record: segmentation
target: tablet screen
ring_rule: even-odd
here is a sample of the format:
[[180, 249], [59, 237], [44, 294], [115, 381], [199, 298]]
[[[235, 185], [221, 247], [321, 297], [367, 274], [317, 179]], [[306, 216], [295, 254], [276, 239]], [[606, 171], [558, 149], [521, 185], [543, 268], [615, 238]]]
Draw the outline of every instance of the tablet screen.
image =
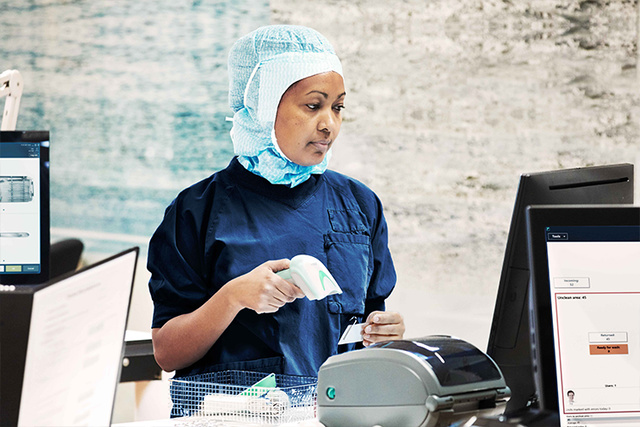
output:
[[49, 133], [45, 131], [13, 131], [0, 133], [0, 284], [35, 284], [47, 282], [49, 277]]
[[[542, 358], [549, 354], [545, 347], [553, 349], [553, 363], [547, 360], [539, 360], [539, 374], [546, 377], [541, 383], [549, 382], [549, 377], [556, 376], [557, 407], [562, 426], [618, 425], [640, 425], [640, 225], [616, 225], [615, 219], [606, 224], [607, 212], [600, 210], [600, 223], [596, 225], [560, 225], [548, 216], [549, 225], [530, 230], [544, 232], [544, 237], [536, 242], [545, 248], [535, 248], [538, 255], [546, 252], [546, 277], [535, 278], [537, 319], [534, 331], [538, 337], [538, 349]], [[566, 222], [588, 223], [586, 214], [597, 212], [572, 209], [578, 220]], [[553, 342], [545, 342], [543, 334], [539, 333], [544, 328], [550, 329]], [[547, 409], [552, 409], [554, 400], [544, 396]], [[540, 273], [539, 263], [533, 268]], [[636, 207], [628, 212], [639, 212]]]

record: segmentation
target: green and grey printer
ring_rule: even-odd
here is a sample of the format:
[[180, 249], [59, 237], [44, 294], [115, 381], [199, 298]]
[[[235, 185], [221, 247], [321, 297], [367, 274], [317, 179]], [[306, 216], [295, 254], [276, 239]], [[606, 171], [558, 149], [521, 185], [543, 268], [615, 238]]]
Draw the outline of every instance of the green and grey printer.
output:
[[462, 426], [476, 416], [501, 415], [511, 394], [495, 362], [471, 344], [456, 338], [445, 336], [430, 336], [415, 340], [397, 340], [376, 344], [366, 348], [330, 357], [320, 368], [318, 376], [317, 409], [319, 421], [327, 427], [369, 427], [373, 426], [390, 427], [419, 427]]

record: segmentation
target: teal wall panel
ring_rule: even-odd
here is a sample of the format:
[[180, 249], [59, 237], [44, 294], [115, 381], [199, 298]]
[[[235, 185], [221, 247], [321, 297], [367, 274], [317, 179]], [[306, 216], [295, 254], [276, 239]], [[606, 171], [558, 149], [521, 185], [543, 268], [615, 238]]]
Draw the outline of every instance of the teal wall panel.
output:
[[51, 129], [51, 212], [53, 240], [69, 236], [79, 237], [85, 242], [88, 252], [107, 254], [135, 243], [145, 248], [166, 207], [179, 190], [225, 166], [233, 155], [229, 135], [230, 123], [224, 119], [231, 114], [227, 101], [227, 52], [233, 42], [242, 35], [269, 22], [269, 2], [256, 0], [196, 1], [144, 0], [140, 1], [41, 1], [19, 2], [2, 0], [0, 19], [0, 70], [18, 69], [24, 78], [24, 91], [17, 125], [19, 129]]

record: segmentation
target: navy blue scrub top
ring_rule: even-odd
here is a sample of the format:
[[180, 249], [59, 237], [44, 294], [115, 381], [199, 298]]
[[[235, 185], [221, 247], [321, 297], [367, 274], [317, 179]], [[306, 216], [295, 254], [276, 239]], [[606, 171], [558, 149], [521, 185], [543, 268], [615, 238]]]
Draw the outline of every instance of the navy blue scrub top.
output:
[[305, 254], [316, 257], [326, 265], [344, 292], [318, 301], [301, 298], [283, 306], [275, 313], [259, 314], [249, 309], [242, 310], [204, 357], [192, 365], [175, 373], [178, 377], [208, 372], [232, 369], [293, 375], [317, 376], [318, 368], [329, 356], [355, 348], [353, 344], [338, 346], [339, 337], [349, 323], [362, 322], [371, 311], [384, 310], [384, 302], [395, 286], [396, 276], [388, 245], [388, 232], [381, 203], [375, 194], [361, 183], [331, 170], [316, 176], [293, 188], [273, 184], [247, 170], [234, 158], [227, 168], [182, 191], [166, 210], [164, 218], [150, 241], [148, 263], [151, 276], [149, 286], [154, 305], [152, 328], [161, 328], [169, 319], [196, 310], [226, 283], [267, 261]]

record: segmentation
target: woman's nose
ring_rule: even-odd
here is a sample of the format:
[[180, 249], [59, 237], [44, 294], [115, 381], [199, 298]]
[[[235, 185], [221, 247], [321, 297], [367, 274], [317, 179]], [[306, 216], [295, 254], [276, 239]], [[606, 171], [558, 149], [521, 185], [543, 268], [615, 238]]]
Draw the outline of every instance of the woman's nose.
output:
[[335, 118], [329, 113], [327, 114], [323, 114], [318, 123], [317, 129], [321, 132], [329, 135], [335, 132], [337, 122]]

